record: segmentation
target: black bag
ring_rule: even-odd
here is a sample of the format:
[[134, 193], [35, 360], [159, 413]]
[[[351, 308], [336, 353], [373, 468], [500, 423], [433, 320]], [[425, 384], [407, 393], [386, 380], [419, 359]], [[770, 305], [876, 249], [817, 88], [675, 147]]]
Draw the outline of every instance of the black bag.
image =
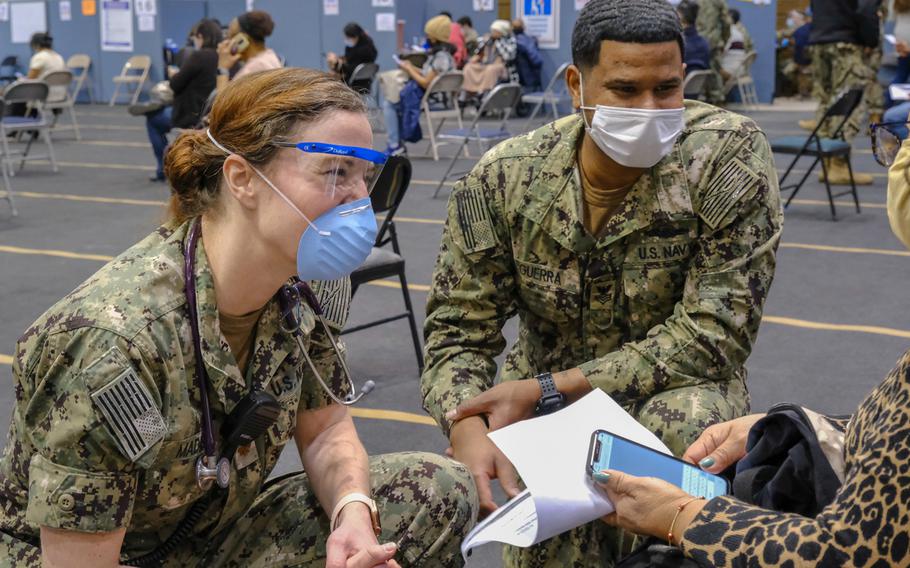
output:
[[615, 568], [699, 568], [699, 564], [692, 560], [685, 557], [680, 549], [670, 546], [655, 538], [650, 538], [618, 563]]

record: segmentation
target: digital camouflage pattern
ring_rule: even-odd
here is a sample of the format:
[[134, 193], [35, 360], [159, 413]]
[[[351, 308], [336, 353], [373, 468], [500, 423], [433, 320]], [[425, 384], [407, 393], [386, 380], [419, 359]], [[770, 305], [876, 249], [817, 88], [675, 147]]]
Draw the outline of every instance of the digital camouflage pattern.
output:
[[[492, 386], [498, 368], [494, 360], [507, 346], [501, 330], [508, 319], [519, 316], [518, 339], [501, 368], [501, 380], [518, 380], [579, 366], [591, 383], [613, 397], [678, 454], [708, 425], [741, 415], [749, 409], [744, 364], [757, 333], [764, 303], [773, 278], [782, 217], [777, 175], [766, 137], [751, 120], [699, 102], [686, 101], [686, 127], [670, 155], [640, 177], [598, 240], [588, 234], [583, 224], [581, 191], [576, 169], [576, 149], [585, 129], [580, 115], [570, 116], [503, 143], [485, 155], [468, 176], [457, 183], [450, 198], [447, 221], [429, 295], [425, 327], [427, 364], [421, 382], [425, 408], [448, 433], [445, 413]], [[506, 553], [512, 566], [609, 566], [617, 551], [618, 535], [598, 522], [537, 547]]]
[[713, 81], [708, 82], [706, 94], [708, 102], [715, 104], [722, 104], [726, 98], [723, 89], [723, 80], [720, 74], [722, 67], [721, 63], [725, 49], [731, 33], [732, 20], [726, 0], [698, 0], [699, 9], [696, 21], [696, 28], [698, 32], [708, 43], [711, 49], [710, 69], [714, 72]]
[[[841, 94], [853, 87], [865, 88], [866, 92], [859, 105], [850, 117], [844, 129], [844, 137], [849, 141], [853, 139], [857, 133], [863, 130], [862, 125], [867, 114], [871, 83], [875, 81], [875, 70], [871, 69], [863, 47], [856, 44], [839, 42], [835, 43], [816, 44], [811, 46], [813, 77], [813, 86], [812, 95], [819, 103], [816, 113], [816, 120], [820, 121], [827, 110]], [[830, 137], [841, 121], [841, 117], [835, 117], [822, 125], [818, 135], [824, 137]]]
[[[200, 399], [195, 380], [195, 358], [183, 285], [184, 250], [189, 224], [162, 227], [112, 261], [44, 314], [19, 338], [14, 359], [16, 403], [0, 471], [0, 565], [38, 565], [39, 526], [85, 532], [104, 532], [126, 527], [122, 558], [150, 553], [169, 536], [196, 500], [211, 500], [177, 564], [189, 565], [203, 549], [210, 559], [200, 565], [230, 564], [252, 566], [278, 555], [310, 557], [324, 550], [326, 516], [310, 496], [305, 473], [288, 478], [262, 489], [295, 425], [297, 413], [331, 404], [292, 337], [280, 329], [278, 301], [270, 301], [260, 319], [246, 377], [242, 376], [219, 326], [212, 276], [202, 243], [198, 243], [195, 273], [203, 358], [210, 380], [209, 394], [216, 435], [227, 415], [253, 386], [265, 389], [277, 397], [283, 409], [276, 424], [249, 448], [236, 454], [229, 490], [202, 490], [196, 485], [195, 462], [202, 453]], [[387, 504], [383, 521], [402, 541], [404, 557], [414, 557], [429, 566], [452, 565], [462, 533], [469, 529], [476, 505], [472, 482], [460, 465], [428, 455], [402, 454], [373, 459], [372, 470], [378, 500]], [[301, 319], [310, 354], [321, 373], [337, 394], [348, 387], [327, 337], [311, 310], [303, 303]], [[314, 286], [339, 328], [346, 320], [350, 298], [347, 281]], [[409, 532], [415, 519], [422, 519], [421, 532]], [[153, 402], [142, 404], [143, 389]], [[134, 405], [113, 403], [129, 399]], [[439, 555], [429, 559], [428, 549]]]

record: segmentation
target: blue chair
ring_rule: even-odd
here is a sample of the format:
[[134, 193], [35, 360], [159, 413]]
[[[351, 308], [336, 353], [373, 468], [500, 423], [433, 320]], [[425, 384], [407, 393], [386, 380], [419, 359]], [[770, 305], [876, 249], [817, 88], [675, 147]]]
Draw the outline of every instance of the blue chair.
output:
[[[459, 151], [466, 147], [469, 142], [474, 141], [483, 146], [489, 147], [512, 136], [506, 127], [509, 116], [521, 98], [521, 85], [511, 83], [497, 85], [485, 96], [476, 114], [472, 123], [469, 127], [449, 130], [437, 135], [438, 139], [460, 141], [460, 146], [453, 156], [433, 195], [434, 200], [447, 179], [458, 158]], [[481, 128], [479, 122], [481, 117], [485, 114], [495, 114], [501, 114], [502, 119], [495, 128]], [[453, 174], [453, 177], [461, 174]]]
[[[852, 193], [857, 213], [861, 210], [850, 161], [851, 145], [845, 140], [843, 132], [850, 117], [862, 100], [863, 88], [852, 88], [843, 94], [830, 106], [810, 136], [789, 136], [771, 141], [771, 152], [796, 155], [780, 180], [781, 193], [791, 188], [792, 190], [783, 208], [787, 208], [817, 165], [821, 162], [824, 182], [833, 220], [837, 220], [834, 198]], [[838, 194], [833, 194], [829, 183], [827, 166], [825, 160], [844, 156], [850, 174], [851, 188]], [[797, 183], [785, 185], [785, 181], [802, 156], [815, 157], [814, 161]], [[830, 138], [824, 138], [819, 135], [820, 129], [830, 121], [840, 121]]]
[[12, 55], [4, 58], [0, 64], [0, 86], [6, 85], [16, 81], [21, 73], [21, 72], [18, 62], [18, 56]]

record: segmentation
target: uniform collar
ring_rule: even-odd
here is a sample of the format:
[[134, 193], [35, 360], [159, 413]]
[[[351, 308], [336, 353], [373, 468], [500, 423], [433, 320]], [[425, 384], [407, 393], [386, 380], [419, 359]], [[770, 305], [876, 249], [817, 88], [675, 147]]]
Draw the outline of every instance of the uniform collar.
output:
[[[253, 352], [249, 360], [247, 376], [243, 376], [221, 331], [212, 272], [203, 246], [204, 234], [197, 243], [195, 268], [197, 307], [203, 361], [206, 367], [211, 388], [227, 412], [252, 388], [267, 388], [285, 359], [293, 349], [294, 340], [279, 325], [279, 309], [277, 299], [273, 297], [266, 306], [258, 322]], [[306, 336], [312, 329], [314, 319], [305, 303], [302, 329]], [[187, 222], [185, 233], [189, 232], [189, 222]]]
[[606, 245], [632, 233], [646, 228], [656, 221], [694, 217], [680, 146], [678, 141], [671, 153], [655, 166], [643, 174], [630, 190], [626, 198], [608, 222], [600, 239], [596, 240], [587, 233], [583, 223], [581, 185], [576, 173], [578, 144], [584, 133], [584, 124], [580, 115], [573, 115], [552, 123], [553, 132], [547, 135], [551, 140], [542, 144], [549, 151], [539, 171], [522, 195], [520, 213], [535, 223], [552, 238], [567, 249], [580, 253], [590, 250], [595, 244]]

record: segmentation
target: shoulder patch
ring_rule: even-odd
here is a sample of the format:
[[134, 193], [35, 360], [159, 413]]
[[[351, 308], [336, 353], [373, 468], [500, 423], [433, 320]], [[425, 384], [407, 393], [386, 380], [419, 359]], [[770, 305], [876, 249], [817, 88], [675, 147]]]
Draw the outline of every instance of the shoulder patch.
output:
[[490, 218], [489, 212], [479, 190], [466, 189], [455, 194], [457, 219], [462, 237], [462, 244], [466, 253], [473, 253], [491, 248], [496, 245], [496, 239]]
[[754, 187], [758, 184], [760, 179], [758, 175], [742, 161], [738, 158], [733, 158], [717, 171], [713, 175], [700, 201], [699, 214], [705, 223], [713, 229], [717, 228], [732, 207]]
[[167, 427], [161, 414], [145, 385], [132, 368], [127, 368], [116, 378], [91, 394], [91, 399], [104, 418], [105, 425], [125, 456], [134, 462], [167, 434]]
[[351, 282], [349, 277], [344, 277], [328, 281], [310, 281], [309, 284], [319, 302], [323, 312], [323, 316], [327, 323], [339, 330], [343, 328], [349, 315], [351, 299]]

